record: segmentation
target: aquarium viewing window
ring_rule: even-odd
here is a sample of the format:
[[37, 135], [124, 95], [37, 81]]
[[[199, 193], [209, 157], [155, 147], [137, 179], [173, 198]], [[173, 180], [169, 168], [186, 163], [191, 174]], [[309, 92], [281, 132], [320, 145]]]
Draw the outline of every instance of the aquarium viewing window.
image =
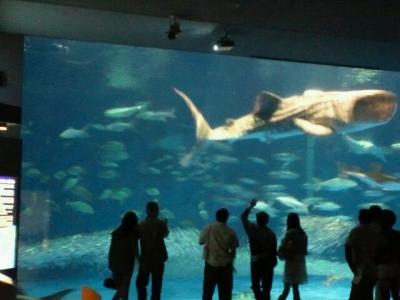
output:
[[[347, 298], [353, 276], [344, 259], [344, 245], [346, 237], [357, 221], [358, 210], [375, 204], [399, 212], [400, 119], [396, 110], [400, 87], [400, 75], [396, 72], [198, 53], [34, 37], [26, 37], [25, 42], [22, 126], [23, 152], [19, 227], [18, 284], [31, 296], [42, 297], [62, 289], [75, 289], [64, 300], [79, 300], [79, 287], [85, 285], [94, 288], [105, 298], [112, 298], [112, 291], [104, 288], [101, 283], [108, 276], [107, 259], [111, 233], [119, 224], [125, 212], [133, 210], [141, 221], [146, 217], [145, 207], [149, 200], [159, 201], [161, 218], [167, 219], [170, 233], [166, 241], [169, 258], [166, 262], [162, 298], [166, 300], [193, 300], [201, 297], [204, 262], [198, 240], [201, 230], [215, 219], [216, 210], [225, 206], [231, 214], [227, 224], [239, 235], [240, 243], [235, 261], [234, 299], [251, 299], [248, 240], [239, 217], [254, 197], [260, 200], [249, 216], [254, 222], [256, 211], [266, 211], [270, 216], [269, 226], [276, 234], [279, 243], [285, 234], [287, 213], [297, 212], [309, 238], [307, 262], [309, 282], [301, 287], [302, 298], [334, 300]], [[10, 213], [14, 178], [1, 177], [5, 194], [2, 209], [4, 236], [12, 242], [15, 237], [15, 222]], [[282, 288], [283, 262], [278, 262], [271, 296], [276, 299]], [[2, 268], [12, 267], [14, 260], [13, 244], [7, 244], [7, 250], [0, 249]], [[136, 298], [135, 280], [137, 265], [130, 290], [130, 299]]]

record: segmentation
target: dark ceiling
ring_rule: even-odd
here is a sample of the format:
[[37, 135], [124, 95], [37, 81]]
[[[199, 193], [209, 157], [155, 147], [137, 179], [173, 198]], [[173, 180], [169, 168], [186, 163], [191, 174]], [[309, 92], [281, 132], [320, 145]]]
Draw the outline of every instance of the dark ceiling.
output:
[[[211, 52], [211, 44], [226, 32], [235, 40], [236, 47], [229, 55], [269, 58], [353, 66], [360, 66], [400, 71], [400, 1], [323, 1], [305, 0], [299, 1], [277, 0], [273, 1], [259, 0], [160, 0], [121, 1], [98, 0], [58, 0], [36, 1], [0, 0], [0, 32], [24, 34], [92, 41], [135, 45], [201, 52]], [[182, 31], [175, 40], [167, 40], [166, 33], [171, 15], [177, 15]]]

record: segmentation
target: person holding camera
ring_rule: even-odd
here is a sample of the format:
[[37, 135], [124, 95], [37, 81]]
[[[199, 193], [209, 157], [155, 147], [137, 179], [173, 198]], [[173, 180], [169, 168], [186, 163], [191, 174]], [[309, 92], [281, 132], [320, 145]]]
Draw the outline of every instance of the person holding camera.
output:
[[270, 300], [271, 298], [270, 294], [273, 280], [273, 272], [274, 268], [277, 264], [277, 241], [275, 233], [268, 227], [269, 217], [268, 213], [261, 211], [256, 214], [256, 223], [250, 222], [248, 218], [251, 209], [255, 207], [257, 203], [257, 199], [252, 199], [247, 207], [241, 215], [241, 221], [248, 237], [250, 247], [251, 261], [250, 265], [252, 289], [256, 300]]

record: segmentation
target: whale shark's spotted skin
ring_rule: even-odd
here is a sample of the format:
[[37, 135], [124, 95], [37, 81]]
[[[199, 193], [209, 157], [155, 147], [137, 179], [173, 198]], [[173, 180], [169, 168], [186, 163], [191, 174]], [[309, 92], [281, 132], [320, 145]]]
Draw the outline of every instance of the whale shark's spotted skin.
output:
[[306, 91], [303, 95], [281, 98], [268, 92], [262, 92], [257, 95], [253, 112], [236, 119], [232, 119], [223, 126], [211, 128], [201, 113], [186, 94], [176, 89], [174, 90], [185, 102], [191, 111], [196, 124], [196, 136], [198, 141], [213, 140], [234, 140], [254, 138], [262, 140], [270, 140], [279, 139], [306, 133], [318, 136], [328, 135], [339, 132], [351, 132], [358, 131], [386, 123], [392, 118], [397, 108], [396, 97], [391, 92], [380, 90], [336, 91]]

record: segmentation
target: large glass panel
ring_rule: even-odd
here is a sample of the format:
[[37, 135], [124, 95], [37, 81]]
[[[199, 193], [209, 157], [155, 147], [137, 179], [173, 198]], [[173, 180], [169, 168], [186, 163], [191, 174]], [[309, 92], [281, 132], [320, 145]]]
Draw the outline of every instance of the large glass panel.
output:
[[[360, 91], [365, 90], [386, 90], [400, 95], [400, 76], [393, 72], [195, 53], [30, 37], [26, 39], [23, 108], [23, 165], [18, 272], [20, 285], [29, 295], [42, 296], [68, 287], [75, 290], [64, 299], [79, 299], [81, 285], [88, 285], [99, 291], [105, 299], [111, 299], [112, 291], [102, 287], [103, 279], [108, 276], [107, 257], [111, 231], [119, 225], [122, 214], [131, 209], [143, 220], [146, 202], [157, 198], [163, 217], [168, 219], [170, 234], [166, 241], [169, 257], [166, 265], [163, 299], [200, 299], [203, 274], [202, 248], [198, 244], [199, 231], [214, 220], [215, 210], [227, 207], [231, 214], [228, 224], [239, 234], [241, 244], [235, 261], [234, 290], [236, 299], [251, 299], [248, 242], [239, 217], [252, 197], [262, 200], [256, 208], [266, 210], [271, 216], [269, 225], [281, 240], [285, 230], [287, 213], [298, 212], [309, 239], [307, 262], [309, 282], [300, 288], [304, 299], [344, 299], [348, 296], [351, 274], [344, 260], [344, 241], [349, 231], [356, 223], [359, 208], [375, 204], [398, 211], [398, 173], [400, 142], [398, 134], [400, 119], [395, 115], [389, 94]], [[201, 129], [197, 140], [191, 111], [174, 88], [186, 94], [203, 115], [212, 129], [198, 118]], [[276, 268], [272, 294], [276, 298], [282, 288], [282, 261]], [[358, 91], [353, 93], [333, 94], [327, 91]], [[131, 299], [136, 297], [135, 285], [132, 280]], [[250, 123], [254, 113], [260, 122]], [[257, 94], [260, 100], [254, 105]]]

